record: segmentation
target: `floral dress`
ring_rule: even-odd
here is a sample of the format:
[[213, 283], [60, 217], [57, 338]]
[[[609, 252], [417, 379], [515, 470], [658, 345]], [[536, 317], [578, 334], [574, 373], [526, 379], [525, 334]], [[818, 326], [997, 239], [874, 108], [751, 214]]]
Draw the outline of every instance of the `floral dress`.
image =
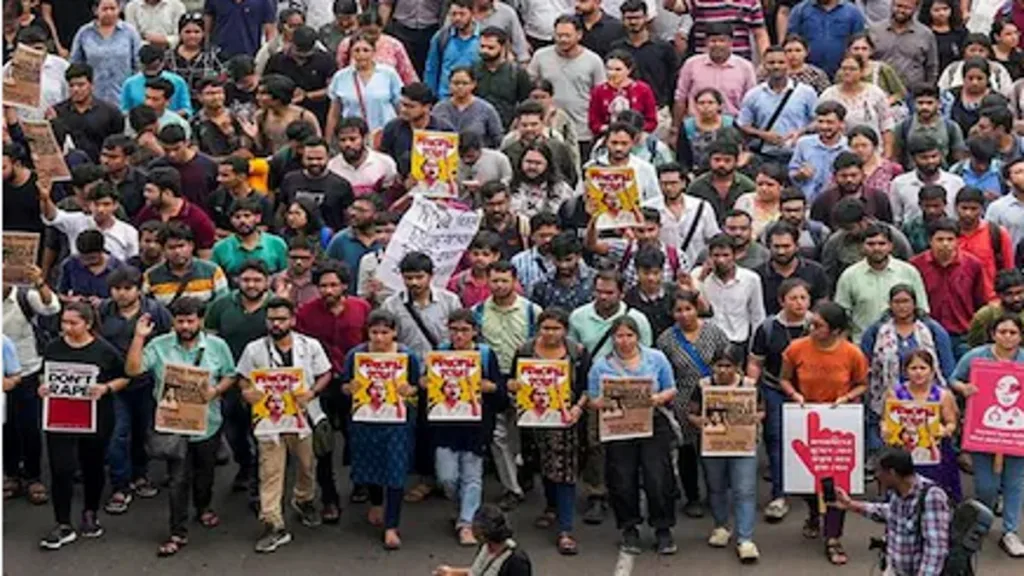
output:
[[711, 375], [711, 359], [716, 349], [730, 343], [722, 329], [705, 320], [695, 341], [690, 342], [678, 326], [673, 326], [665, 331], [657, 338], [656, 347], [665, 354], [673, 368], [677, 391], [675, 411], [682, 428], [684, 444], [693, 445], [700, 440], [700, 431], [690, 423], [685, 416], [689, 408], [689, 402], [701, 379]]
[[882, 159], [877, 168], [871, 174], [866, 176], [864, 183], [864, 187], [866, 191], [874, 191], [888, 197], [891, 181], [903, 172], [903, 168], [897, 163], [887, 159]]
[[[945, 489], [950, 497], [955, 502], [960, 502], [962, 498], [962, 489], [960, 473], [956, 459], [956, 451], [951, 437], [945, 437], [941, 439], [940, 450], [941, 455], [939, 463], [934, 465], [915, 465], [916, 471]], [[936, 403], [940, 402], [943, 386], [938, 382], [933, 382], [925, 402]], [[909, 389], [902, 383], [894, 388], [893, 392], [896, 399], [907, 401], [915, 400]]]
[[836, 101], [843, 105], [847, 111], [845, 121], [847, 130], [855, 126], [862, 125], [872, 128], [880, 138], [884, 132], [891, 132], [895, 125], [887, 94], [879, 86], [872, 84], [862, 84], [860, 91], [854, 95], [843, 93], [838, 86], [833, 86], [825, 90], [819, 98], [819, 102]]

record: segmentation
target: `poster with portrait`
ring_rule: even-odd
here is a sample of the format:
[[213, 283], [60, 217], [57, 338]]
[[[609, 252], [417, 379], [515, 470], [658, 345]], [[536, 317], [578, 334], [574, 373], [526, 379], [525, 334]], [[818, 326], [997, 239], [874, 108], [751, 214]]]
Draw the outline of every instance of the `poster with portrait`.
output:
[[569, 361], [563, 360], [519, 359], [515, 379], [520, 385], [515, 395], [518, 417], [517, 422], [520, 427], [531, 428], [564, 428], [569, 425], [570, 417], [569, 412], [572, 401]]
[[356, 422], [379, 423], [402, 423], [406, 421], [407, 409], [398, 389], [408, 384], [408, 358], [406, 354], [357, 353], [354, 360], [352, 401], [352, 420]]
[[602, 230], [632, 227], [639, 224], [636, 213], [640, 206], [639, 190], [634, 169], [630, 167], [612, 167], [590, 166], [585, 169], [584, 178], [586, 201], [593, 209], [593, 214], [597, 215], [596, 228]]
[[43, 402], [43, 430], [48, 432], [71, 433], [95, 433], [97, 429], [97, 401], [93, 399], [90, 392], [91, 387], [98, 384], [99, 368], [93, 365], [76, 363], [55, 362], [47, 361], [44, 366], [43, 382], [47, 388], [47, 394]]
[[426, 356], [426, 371], [428, 402], [428, 421], [437, 422], [479, 422], [482, 418], [482, 407], [481, 384], [482, 374], [480, 353], [473, 351], [431, 351]]
[[263, 436], [273, 436], [284, 433], [304, 434], [310, 431], [304, 411], [295, 396], [305, 391], [305, 381], [303, 368], [270, 368], [253, 370], [248, 378], [256, 389], [262, 393], [262, 399], [252, 407], [253, 434], [258, 437]]
[[25, 109], [36, 110], [41, 107], [42, 95], [42, 71], [46, 56], [45, 52], [28, 46], [24, 44], [18, 44], [7, 66], [6, 74], [3, 80], [3, 104]]
[[438, 198], [457, 198], [457, 178], [459, 163], [459, 156], [458, 152], [459, 138], [457, 133], [422, 130], [414, 130], [411, 156], [410, 175], [415, 183], [410, 194]]
[[22, 131], [28, 144], [30, 153], [38, 179], [41, 184], [56, 181], [67, 181], [71, 179], [70, 171], [65, 161], [63, 151], [56, 139], [50, 122], [45, 120], [39, 121], [21, 120]]
[[653, 404], [651, 399], [654, 383], [652, 378], [603, 377], [600, 386], [603, 405], [599, 413], [599, 437], [602, 442], [653, 437]]
[[40, 240], [40, 233], [18, 232], [5, 232], [3, 234], [3, 271], [2, 276], [4, 284], [15, 286], [28, 286], [30, 282], [30, 269], [36, 265]]
[[832, 478], [836, 485], [851, 494], [861, 494], [864, 489], [864, 407], [860, 404], [850, 404], [834, 407], [830, 404], [784, 404], [783, 409], [783, 489], [788, 494], [818, 494], [822, 492], [821, 479]]
[[701, 455], [707, 457], [755, 456], [757, 452], [758, 442], [758, 416], [757, 389], [746, 387], [717, 387], [707, 386], [702, 389], [703, 401], [703, 423], [701, 441]]
[[911, 454], [915, 465], [935, 465], [941, 461], [941, 405], [936, 402], [920, 402], [888, 398], [885, 402], [882, 423], [882, 436], [886, 445], [899, 447]]
[[971, 384], [977, 387], [978, 392], [970, 396], [967, 401], [961, 445], [964, 450], [1020, 457], [1024, 455], [1024, 391], [1021, 386], [1024, 381], [1024, 365], [1014, 362], [976, 359], [971, 362], [970, 375]]
[[211, 374], [208, 369], [188, 365], [168, 364], [164, 368], [163, 386], [157, 404], [154, 422], [154, 428], [157, 432], [190, 436], [204, 436], [207, 431], [207, 418], [209, 405], [204, 396], [204, 391], [210, 386]]

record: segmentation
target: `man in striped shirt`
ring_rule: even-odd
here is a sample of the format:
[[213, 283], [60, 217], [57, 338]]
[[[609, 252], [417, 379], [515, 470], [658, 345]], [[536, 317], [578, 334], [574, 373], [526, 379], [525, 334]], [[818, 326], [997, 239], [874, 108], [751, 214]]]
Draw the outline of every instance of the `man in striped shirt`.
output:
[[228, 292], [228, 282], [223, 270], [214, 263], [194, 257], [195, 243], [192, 230], [180, 222], [170, 222], [162, 232], [160, 240], [164, 248], [165, 260], [144, 273], [144, 293], [167, 305], [182, 297], [194, 298], [205, 304]]

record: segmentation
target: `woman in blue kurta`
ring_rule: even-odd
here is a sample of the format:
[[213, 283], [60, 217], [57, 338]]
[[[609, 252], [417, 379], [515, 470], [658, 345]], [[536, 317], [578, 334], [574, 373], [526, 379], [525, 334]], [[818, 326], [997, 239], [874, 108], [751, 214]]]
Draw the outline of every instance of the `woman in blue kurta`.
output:
[[133, 26], [119, 19], [120, 6], [117, 0], [99, 0], [94, 7], [95, 20], [82, 26], [75, 35], [72, 45], [70, 56], [72, 62], [89, 64], [93, 69], [92, 83], [95, 97], [115, 105], [120, 104], [122, 86], [127, 78], [134, 72], [138, 63], [138, 51], [142, 44], [142, 40]]
[[326, 139], [331, 143], [335, 142], [337, 122], [343, 117], [358, 116], [365, 120], [371, 132], [381, 129], [391, 120], [396, 118], [402, 87], [402, 82], [395, 68], [374, 62], [375, 43], [365, 35], [357, 34], [351, 41], [350, 46], [351, 64], [337, 72], [332, 79], [328, 88], [327, 95], [331, 102], [325, 128]]

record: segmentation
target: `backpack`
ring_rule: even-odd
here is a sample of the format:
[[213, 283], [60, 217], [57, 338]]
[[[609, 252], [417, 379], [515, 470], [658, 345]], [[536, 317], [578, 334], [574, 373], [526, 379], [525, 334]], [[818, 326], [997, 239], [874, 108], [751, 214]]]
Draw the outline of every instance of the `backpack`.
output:
[[[952, 510], [949, 531], [949, 549], [940, 576], [973, 576], [975, 572], [971, 562], [973, 557], [981, 548], [982, 542], [994, 523], [994, 513], [978, 501], [973, 499], [966, 499]], [[934, 489], [943, 490], [940, 486], [929, 483], [919, 495], [915, 507], [915, 533], [921, 538], [925, 501], [929, 493]]]
[[[20, 310], [32, 328], [38, 353], [41, 357], [48, 345], [60, 336], [60, 313], [49, 316], [40, 316], [33, 311], [27, 297], [27, 291], [22, 288], [15, 288], [16, 301]], [[52, 294], [52, 298], [57, 298], [56, 294]]]
[[[909, 159], [909, 153], [905, 150], [908, 142], [912, 124], [916, 116], [912, 115], [899, 124], [900, 135], [903, 148], [901, 155], [900, 164], [907, 166]], [[946, 133], [947, 145], [951, 145], [953, 141], [953, 134], [955, 130], [954, 125], [954, 121], [944, 117], [942, 118]], [[943, 160], [944, 164], [947, 159], [944, 157]]]
[[[535, 310], [532, 302], [527, 301], [526, 311], [527, 329], [527, 339], [533, 338], [536, 331]], [[484, 305], [486, 301], [475, 305], [472, 309], [473, 316], [478, 328], [482, 330], [484, 315]]]

